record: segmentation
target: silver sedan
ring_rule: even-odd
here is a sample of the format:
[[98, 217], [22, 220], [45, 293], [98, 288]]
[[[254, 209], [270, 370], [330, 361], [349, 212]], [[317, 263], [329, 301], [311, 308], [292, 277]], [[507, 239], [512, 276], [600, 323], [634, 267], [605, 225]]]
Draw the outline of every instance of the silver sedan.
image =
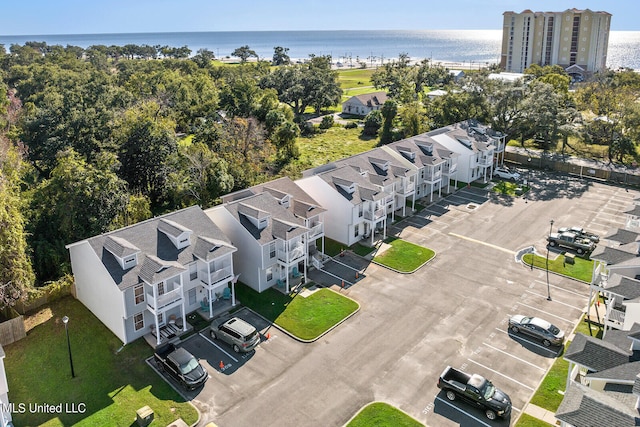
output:
[[542, 341], [543, 345], [547, 346], [554, 345], [561, 345], [564, 341], [564, 332], [554, 325], [545, 320], [535, 317], [529, 317], [522, 315], [513, 315], [509, 320], [509, 328], [514, 333], [522, 333]]

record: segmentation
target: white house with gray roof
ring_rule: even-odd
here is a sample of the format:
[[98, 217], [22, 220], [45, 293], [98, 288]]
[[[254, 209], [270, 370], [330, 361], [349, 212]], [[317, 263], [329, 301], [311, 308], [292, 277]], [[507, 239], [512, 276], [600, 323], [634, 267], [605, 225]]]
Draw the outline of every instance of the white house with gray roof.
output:
[[361, 116], [365, 116], [373, 111], [380, 110], [388, 98], [387, 93], [382, 91], [380, 92], [375, 92], [367, 94], [357, 95], [351, 97], [342, 104], [342, 112], [348, 114]]
[[373, 244], [375, 232], [382, 233], [382, 239], [386, 238], [387, 206], [394, 201], [394, 195], [385, 191], [379, 186], [373, 184], [361, 169], [348, 165], [338, 166], [332, 163], [321, 168], [303, 172], [303, 177], [295, 182], [323, 206], [327, 208], [325, 215], [325, 232], [328, 237], [349, 246], [365, 238], [370, 238]]
[[197, 205], [68, 245], [75, 282], [75, 296], [95, 315], [125, 344], [149, 333], [154, 334], [157, 345], [187, 327], [186, 314], [208, 305], [209, 317], [214, 314], [214, 302], [225, 294], [225, 289], [230, 289], [231, 304], [235, 306], [234, 273], [232, 254], [237, 251], [229, 239], [207, 216]]
[[431, 131], [423, 135], [431, 138], [446, 149], [458, 154], [457, 164], [458, 168], [457, 177], [460, 181], [469, 183], [479, 179], [485, 181], [491, 177], [495, 163], [500, 163], [500, 153], [504, 152], [506, 136], [487, 127], [474, 120], [468, 120]]
[[307, 226], [304, 218], [297, 216], [290, 210], [290, 198], [283, 192], [276, 197], [270, 191], [264, 191], [208, 209], [206, 213], [210, 219], [224, 231], [239, 250], [234, 259], [234, 266], [241, 277], [241, 281], [259, 292], [263, 291], [273, 286], [279, 286], [289, 292], [292, 279], [305, 276], [308, 257], [309, 233], [317, 231]]

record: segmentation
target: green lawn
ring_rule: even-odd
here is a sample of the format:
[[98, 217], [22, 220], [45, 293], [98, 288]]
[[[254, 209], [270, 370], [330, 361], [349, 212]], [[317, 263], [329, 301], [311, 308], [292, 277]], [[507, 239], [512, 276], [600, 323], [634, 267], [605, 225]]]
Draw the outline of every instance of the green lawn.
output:
[[[575, 264], [565, 263], [565, 258], [563, 253], [554, 259], [549, 258], [549, 271], [561, 274], [589, 283], [591, 282], [593, 270], [593, 261], [591, 260], [581, 258], [576, 256], [574, 259]], [[532, 258], [533, 258], [534, 267], [546, 270], [546, 256], [535, 255], [531, 253], [528, 253], [523, 256], [523, 262], [530, 266]]]
[[[11, 402], [29, 404], [43, 403], [56, 404], [73, 403], [86, 405], [86, 412], [81, 414], [65, 413], [60, 414], [34, 413], [14, 414], [14, 424], [22, 426], [32, 425], [63, 426], [75, 425], [84, 426], [111, 425], [128, 426], [135, 420], [136, 410], [146, 405], [152, 407], [157, 425], [167, 425], [180, 417], [190, 425], [198, 419], [197, 411], [151, 369], [143, 360], [152, 354], [151, 348], [142, 340], [138, 340], [119, 351], [122, 343], [91, 313], [78, 301], [71, 297], [66, 297], [41, 309], [38, 314], [39, 324], [29, 331], [26, 338], [5, 347], [6, 356], [5, 363]], [[64, 315], [69, 317], [69, 334], [76, 378], [71, 378], [69, 358], [65, 330], [61, 320]]]
[[[555, 413], [563, 399], [563, 395], [559, 392], [565, 390], [569, 364], [562, 356], [558, 356], [547, 375], [539, 386], [531, 400], [531, 403]], [[565, 342], [565, 349], [569, 347], [570, 341]]]
[[258, 293], [244, 284], [238, 284], [236, 288], [237, 295], [242, 304], [250, 308], [289, 332], [293, 335], [304, 340], [312, 340], [320, 336], [332, 327], [356, 311], [359, 307], [356, 302], [326, 288], [320, 289], [306, 298], [299, 295], [292, 297], [273, 289]]
[[374, 262], [404, 273], [409, 273], [414, 271], [426, 262], [435, 256], [435, 251], [400, 239], [390, 239], [386, 242], [392, 246], [373, 259]]
[[498, 181], [494, 186], [492, 190], [497, 193], [512, 196], [518, 196], [522, 195], [530, 189], [528, 187], [520, 184], [508, 181]]
[[396, 408], [388, 404], [380, 402], [374, 402], [365, 407], [348, 423], [346, 427], [369, 427], [373, 426], [380, 427], [416, 427], [423, 426], [423, 424]]
[[358, 88], [364, 86], [372, 86], [371, 80], [371, 76], [375, 70], [373, 69], [349, 69], [338, 71], [338, 81], [340, 85], [343, 90], [347, 89]]
[[544, 421], [534, 417], [525, 413], [522, 413], [514, 427], [548, 427], [551, 425]]

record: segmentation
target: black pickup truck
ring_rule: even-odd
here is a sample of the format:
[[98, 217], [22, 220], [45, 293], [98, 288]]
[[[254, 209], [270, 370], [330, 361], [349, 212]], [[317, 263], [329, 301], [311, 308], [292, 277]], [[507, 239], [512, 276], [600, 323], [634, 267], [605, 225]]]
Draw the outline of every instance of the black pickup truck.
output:
[[166, 372], [188, 390], [192, 390], [197, 388], [204, 384], [208, 378], [208, 373], [200, 364], [196, 358], [183, 348], [177, 348], [171, 343], [157, 349], [154, 355], [157, 365], [159, 369]]
[[444, 391], [447, 399], [453, 401], [459, 398], [484, 410], [487, 418], [493, 421], [498, 416], [506, 418], [510, 414], [512, 406], [510, 398], [503, 392], [497, 388], [488, 380], [478, 374], [470, 375], [449, 366], [447, 366], [440, 376], [437, 386]]

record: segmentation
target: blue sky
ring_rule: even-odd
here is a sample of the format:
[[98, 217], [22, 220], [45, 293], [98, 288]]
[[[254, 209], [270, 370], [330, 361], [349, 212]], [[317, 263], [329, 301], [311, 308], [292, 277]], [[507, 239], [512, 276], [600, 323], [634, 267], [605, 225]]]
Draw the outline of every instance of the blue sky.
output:
[[296, 30], [445, 29], [501, 29], [503, 12], [508, 10], [519, 12], [527, 8], [536, 11], [560, 11], [575, 7], [580, 9], [603, 10], [613, 14], [611, 29], [640, 31], [637, 18], [640, 7], [638, 0], [589, 1], [539, 0], [518, 1], [496, 0], [457, 0], [451, 1], [413, 0], [207, 0], [4, 0], [0, 4], [0, 35], [28, 35], [151, 32], [285, 30]]

